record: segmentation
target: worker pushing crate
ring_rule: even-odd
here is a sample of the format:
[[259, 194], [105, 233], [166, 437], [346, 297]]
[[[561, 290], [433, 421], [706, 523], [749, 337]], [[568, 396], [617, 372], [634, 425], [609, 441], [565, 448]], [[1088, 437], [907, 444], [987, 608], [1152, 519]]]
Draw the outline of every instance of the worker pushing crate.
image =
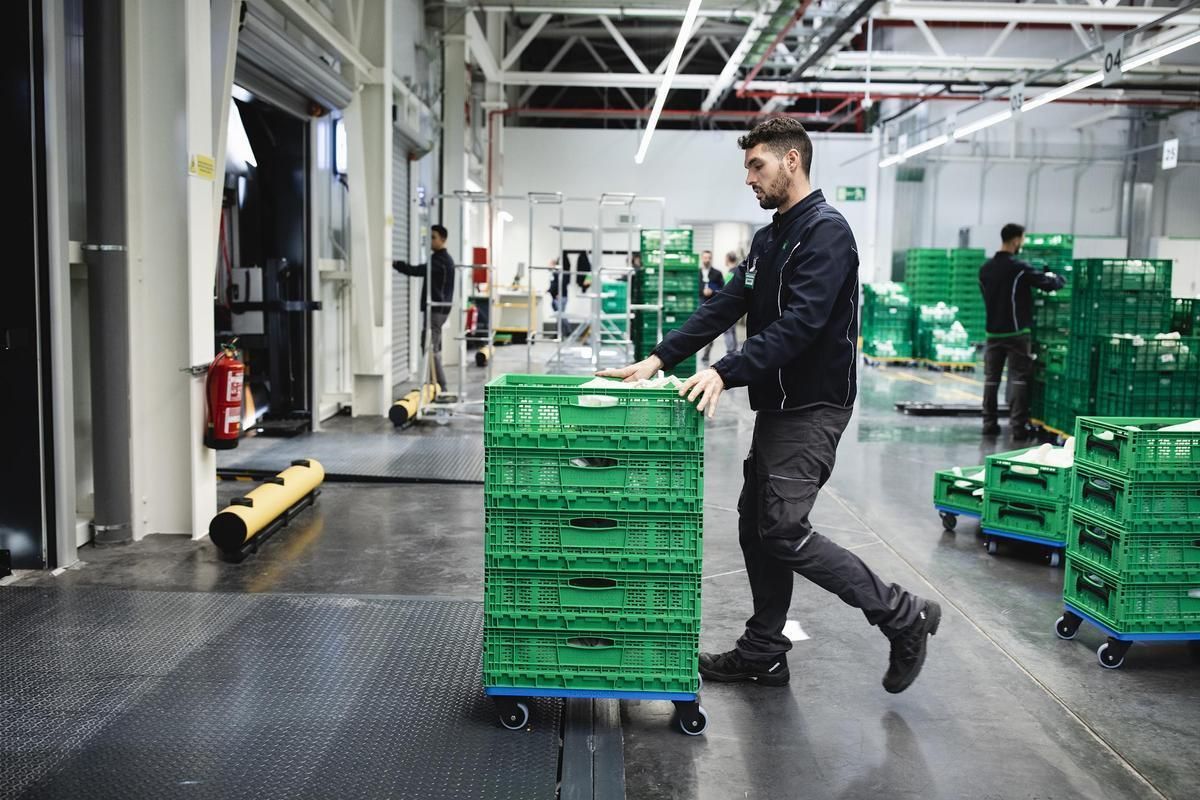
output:
[[562, 376], [505, 375], [485, 387], [486, 508], [484, 688], [497, 704], [501, 725], [516, 730], [529, 723], [528, 697], [581, 697], [673, 701], [681, 729], [692, 736], [705, 732], [708, 717], [699, 703], [698, 661], [703, 511], [703, 418], [676, 390], [623, 387], [615, 384], [585, 387], [593, 378]]
[[1200, 465], [1200, 424], [1189, 418], [1108, 418], [1082, 417], [1077, 420], [1075, 448], [1076, 473], [1073, 479], [1064, 588], [1064, 613], [1054, 625], [1058, 637], [1072, 640], [1085, 620], [1108, 635], [1096, 653], [1101, 666], [1111, 669], [1120, 667], [1129, 648], [1137, 641], [1200, 640]]

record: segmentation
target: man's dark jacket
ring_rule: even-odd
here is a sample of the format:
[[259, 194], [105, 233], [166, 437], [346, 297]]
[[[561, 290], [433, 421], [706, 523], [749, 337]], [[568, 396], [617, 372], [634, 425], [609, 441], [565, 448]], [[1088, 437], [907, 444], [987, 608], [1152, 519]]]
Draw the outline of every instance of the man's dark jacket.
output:
[[[432, 279], [428, 294], [434, 304], [434, 313], [442, 313], [449, 314], [454, 292], [455, 263], [446, 249], [434, 251], [429, 271]], [[393, 268], [399, 272], [412, 277], [425, 277], [427, 273], [426, 264], [411, 264], [398, 260], [393, 262]], [[420, 296], [420, 308], [423, 313], [426, 309], [427, 300], [425, 288], [423, 285]]]
[[1066, 281], [1063, 276], [1042, 271], [1004, 251], [999, 251], [981, 267], [979, 274], [980, 285], [986, 309], [986, 325], [988, 338], [1000, 338], [1031, 333], [1033, 318], [1033, 304], [1032, 289], [1036, 288], [1051, 291], [1064, 287]]

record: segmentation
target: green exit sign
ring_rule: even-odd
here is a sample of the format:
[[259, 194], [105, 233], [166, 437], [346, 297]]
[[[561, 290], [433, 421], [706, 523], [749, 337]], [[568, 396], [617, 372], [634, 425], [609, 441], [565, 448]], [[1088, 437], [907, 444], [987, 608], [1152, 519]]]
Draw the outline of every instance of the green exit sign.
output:
[[840, 202], [860, 202], [865, 201], [866, 195], [866, 187], [852, 186], [839, 186], [837, 189], [837, 200]]

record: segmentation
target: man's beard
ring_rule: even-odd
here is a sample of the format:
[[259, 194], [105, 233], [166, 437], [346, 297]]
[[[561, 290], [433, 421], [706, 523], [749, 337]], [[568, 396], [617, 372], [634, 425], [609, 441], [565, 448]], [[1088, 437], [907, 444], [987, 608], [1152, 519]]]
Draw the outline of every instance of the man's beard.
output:
[[767, 210], [776, 209], [787, 201], [792, 182], [787, 173], [781, 171], [775, 180], [768, 186], [762, 188], [763, 194], [759, 201], [760, 207]]

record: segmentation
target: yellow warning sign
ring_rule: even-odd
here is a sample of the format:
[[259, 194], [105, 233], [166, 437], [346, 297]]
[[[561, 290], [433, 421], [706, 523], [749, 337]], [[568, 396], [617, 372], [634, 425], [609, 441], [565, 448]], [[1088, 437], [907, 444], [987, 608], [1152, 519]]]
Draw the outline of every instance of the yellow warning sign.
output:
[[192, 175], [202, 179], [211, 181], [215, 179], [215, 164], [214, 159], [210, 156], [198, 154], [194, 154], [190, 157], [188, 172]]

